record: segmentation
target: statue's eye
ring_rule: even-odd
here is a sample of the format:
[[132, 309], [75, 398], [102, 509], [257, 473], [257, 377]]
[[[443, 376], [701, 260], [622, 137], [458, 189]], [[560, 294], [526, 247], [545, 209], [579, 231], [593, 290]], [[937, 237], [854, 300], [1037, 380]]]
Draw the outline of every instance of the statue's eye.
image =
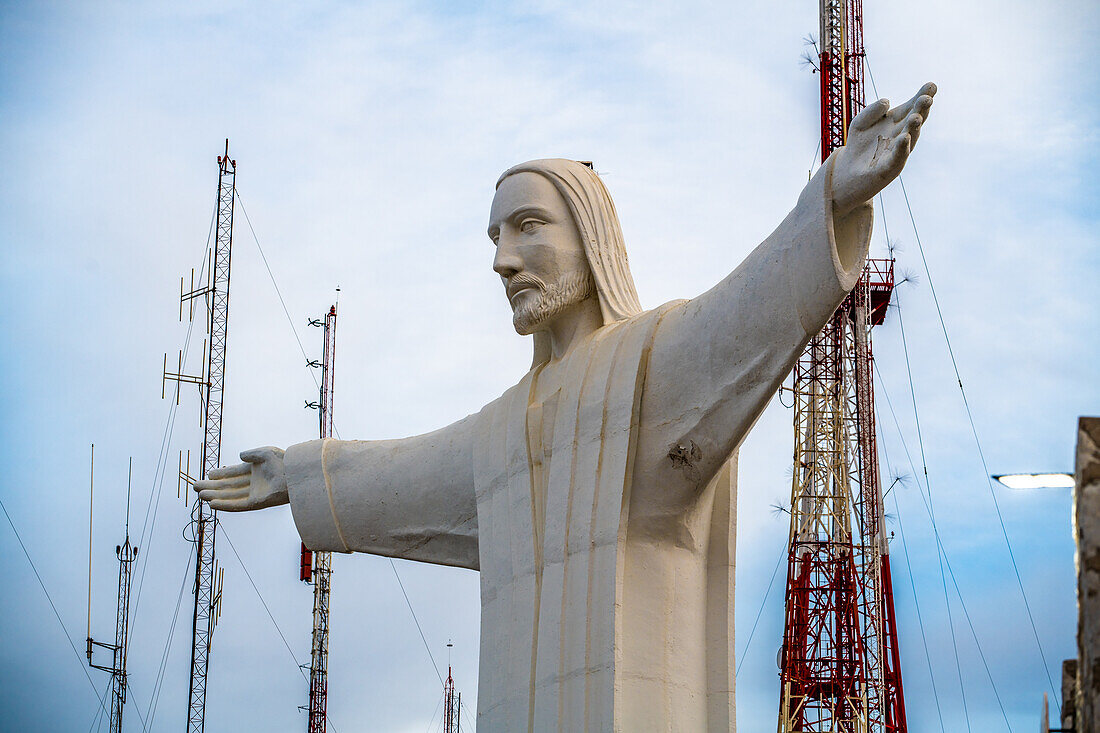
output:
[[537, 219], [529, 218], [524, 220], [520, 224], [520, 231], [524, 233], [529, 233], [539, 226], [545, 223]]

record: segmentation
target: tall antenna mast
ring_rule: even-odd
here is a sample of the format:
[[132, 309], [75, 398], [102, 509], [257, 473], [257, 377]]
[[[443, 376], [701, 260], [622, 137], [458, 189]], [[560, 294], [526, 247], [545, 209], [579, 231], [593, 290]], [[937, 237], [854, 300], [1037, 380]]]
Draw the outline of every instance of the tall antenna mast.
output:
[[[308, 733], [325, 733], [327, 714], [327, 680], [331, 562], [331, 552], [311, 552], [302, 542], [300, 580], [308, 582], [312, 580], [314, 584], [314, 596], [308, 717]], [[314, 359], [307, 363], [312, 367], [321, 367], [321, 379], [319, 401], [315, 403], [307, 402], [305, 406], [318, 409], [320, 439], [332, 437], [333, 426], [334, 365], [335, 361], [337, 308], [334, 304], [322, 320], [310, 319], [310, 326], [323, 327], [324, 338], [323, 357], [319, 364]]]
[[[182, 373], [182, 355], [177, 373], [164, 372], [164, 381], [170, 380], [198, 385], [202, 407], [203, 447], [199, 479], [206, 479], [210, 470], [220, 465], [223, 401], [229, 308], [230, 271], [235, 192], [236, 162], [228, 157], [228, 139], [224, 156], [218, 156], [219, 171], [215, 246], [207, 273], [207, 285], [196, 288], [193, 283], [190, 291], [183, 291], [181, 279], [181, 320], [183, 303], [189, 303], [190, 315], [194, 317], [194, 299], [203, 298], [208, 306], [204, 374], [199, 377]], [[215, 561], [216, 512], [205, 502], [195, 500], [192, 506], [191, 528], [196, 548], [191, 666], [187, 733], [202, 733], [204, 729], [207, 679], [211, 640], [220, 610], [221, 588], [221, 573]]]
[[90, 496], [89, 501], [89, 540], [88, 563], [88, 586], [87, 609], [87, 638], [89, 655], [92, 641], [91, 634], [91, 594], [92, 572], [92, 546], [94, 483], [94, 444], [91, 444], [90, 472], [89, 489]]
[[[780, 655], [781, 685], [778, 730], [782, 733], [865, 731], [869, 733], [904, 733], [906, 726], [887, 544], [883, 527], [883, 505], [875, 435], [870, 328], [883, 322], [894, 284], [893, 259], [869, 261], [854, 290], [808, 345], [794, 368], [795, 422], [795, 460], [792, 490], [784, 638]], [[851, 120], [864, 107], [862, 0], [820, 0], [821, 161], [844, 144]]]
[[[448, 676], [444, 685], [443, 714], [443, 733], [460, 733], [461, 694], [456, 692], [451, 668], [450, 659], [448, 659]], [[449, 657], [453, 644], [449, 641], [447, 645]]]
[[[123, 544], [116, 546], [116, 553], [119, 563], [119, 571], [115, 643], [111, 644], [95, 641], [91, 636], [91, 610], [90, 606], [91, 588], [91, 577], [89, 571], [89, 595], [88, 632], [86, 655], [90, 667], [108, 672], [112, 675], [110, 691], [109, 730], [113, 733], [120, 733], [122, 729], [123, 712], [127, 691], [127, 671], [129, 602], [132, 579], [132, 566], [138, 555], [138, 548], [131, 545], [128, 534], [128, 526], [130, 481], [128, 477], [127, 498], [127, 516], [125, 536]], [[93, 663], [93, 654], [94, 646], [111, 651], [111, 663], [107, 665]], [[89, 555], [89, 570], [92, 564]]]

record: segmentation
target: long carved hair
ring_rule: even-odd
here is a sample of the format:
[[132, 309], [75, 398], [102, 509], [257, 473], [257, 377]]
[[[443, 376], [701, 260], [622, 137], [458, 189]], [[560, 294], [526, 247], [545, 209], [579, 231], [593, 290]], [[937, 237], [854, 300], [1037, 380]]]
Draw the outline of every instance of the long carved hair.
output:
[[[620, 224], [611, 197], [599, 176], [586, 165], [569, 159], [540, 159], [522, 163], [506, 170], [497, 181], [497, 189], [508, 176], [524, 172], [536, 173], [550, 181], [566, 201], [579, 231], [590, 268], [595, 282], [604, 325], [627, 319], [642, 312], [629, 266]], [[550, 361], [550, 335], [543, 330], [534, 334], [534, 353], [532, 367]]]

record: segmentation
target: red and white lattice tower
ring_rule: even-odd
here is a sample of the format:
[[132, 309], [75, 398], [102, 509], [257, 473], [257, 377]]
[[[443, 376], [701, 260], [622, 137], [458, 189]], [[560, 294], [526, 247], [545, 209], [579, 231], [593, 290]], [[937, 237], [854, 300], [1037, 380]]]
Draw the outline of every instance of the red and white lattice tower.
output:
[[[312, 552], [302, 542], [301, 549], [300, 580], [314, 583], [314, 597], [308, 717], [308, 733], [325, 733], [327, 714], [327, 679], [331, 567], [331, 552]], [[319, 410], [319, 438], [330, 438], [333, 432], [334, 367], [337, 311], [333, 304], [322, 322], [311, 320], [311, 325], [323, 326], [324, 332], [323, 358], [320, 366], [322, 372], [319, 402], [306, 404]], [[316, 362], [310, 362], [310, 366], [317, 366]]]
[[443, 714], [443, 733], [460, 733], [461, 694], [455, 690], [451, 667], [448, 666], [448, 676], [444, 685]]
[[[784, 637], [780, 654], [781, 684], [778, 730], [782, 733], [904, 733], [906, 726], [887, 542], [884, 534], [882, 492], [875, 439], [870, 329], [883, 321], [893, 286], [893, 260], [870, 260], [854, 290], [806, 348], [794, 368], [795, 442]], [[822, 161], [844, 144], [850, 121], [864, 106], [862, 0], [821, 0], [820, 56]]]

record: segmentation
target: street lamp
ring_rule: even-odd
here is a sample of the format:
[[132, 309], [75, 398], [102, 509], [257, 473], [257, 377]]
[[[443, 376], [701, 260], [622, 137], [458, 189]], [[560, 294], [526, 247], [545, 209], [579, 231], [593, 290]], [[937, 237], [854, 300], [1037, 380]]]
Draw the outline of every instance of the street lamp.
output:
[[1016, 490], [1033, 489], [1073, 488], [1075, 484], [1073, 475], [1068, 473], [1024, 473], [1018, 474], [992, 475], [992, 478], [1008, 488]]

